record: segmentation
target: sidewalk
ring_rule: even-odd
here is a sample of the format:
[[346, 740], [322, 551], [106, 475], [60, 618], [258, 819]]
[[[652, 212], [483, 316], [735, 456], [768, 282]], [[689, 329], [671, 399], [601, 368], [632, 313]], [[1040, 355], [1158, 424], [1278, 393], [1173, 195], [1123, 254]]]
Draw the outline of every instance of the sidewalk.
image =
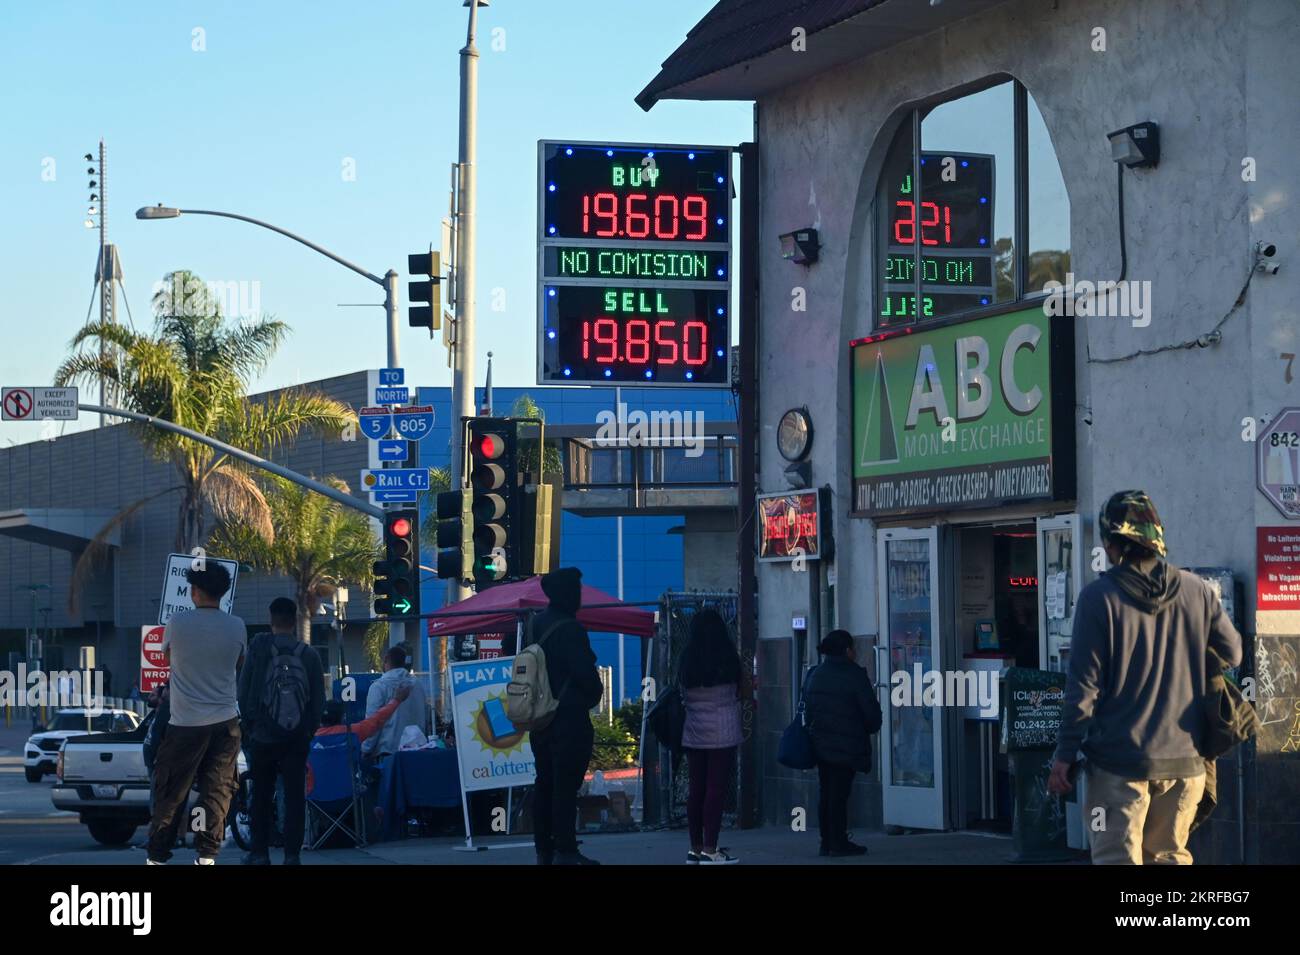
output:
[[[816, 830], [798, 834], [770, 827], [751, 830], [723, 832], [722, 843], [746, 865], [1001, 865], [1009, 862], [1013, 853], [1010, 837], [963, 832], [897, 835], [859, 832], [853, 838], [870, 849], [866, 857], [843, 859], [820, 858], [817, 853], [818, 841]], [[464, 838], [412, 839], [371, 845], [363, 849], [343, 849], [301, 853], [305, 865], [533, 865], [536, 859], [528, 836], [475, 839], [475, 846], [500, 847], [464, 852]], [[684, 865], [687, 839], [684, 831], [673, 830], [636, 833], [580, 834], [582, 852], [606, 865]], [[143, 851], [129, 850], [113, 853], [89, 852], [84, 860], [74, 855], [61, 857], [61, 864], [144, 864]], [[228, 843], [217, 864], [238, 865], [243, 853]], [[190, 865], [194, 859], [192, 851], [177, 851], [171, 864]], [[283, 853], [273, 849], [272, 860], [278, 865]]]

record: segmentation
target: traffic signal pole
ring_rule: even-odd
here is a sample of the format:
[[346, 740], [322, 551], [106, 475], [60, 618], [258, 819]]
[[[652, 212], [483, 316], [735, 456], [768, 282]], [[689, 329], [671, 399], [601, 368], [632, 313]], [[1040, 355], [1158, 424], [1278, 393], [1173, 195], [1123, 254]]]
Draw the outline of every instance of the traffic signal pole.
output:
[[[455, 354], [452, 403], [453, 421], [452, 474], [454, 480], [464, 473], [465, 448], [465, 429], [459, 426], [463, 420], [476, 416], [474, 404], [475, 228], [477, 117], [477, 75], [479, 55], [475, 44], [479, 1], [472, 0], [468, 5], [469, 13], [466, 44], [460, 52], [460, 112], [459, 121], [456, 276], [455, 327]], [[448, 583], [448, 603], [463, 599], [470, 594], [458, 579]]]

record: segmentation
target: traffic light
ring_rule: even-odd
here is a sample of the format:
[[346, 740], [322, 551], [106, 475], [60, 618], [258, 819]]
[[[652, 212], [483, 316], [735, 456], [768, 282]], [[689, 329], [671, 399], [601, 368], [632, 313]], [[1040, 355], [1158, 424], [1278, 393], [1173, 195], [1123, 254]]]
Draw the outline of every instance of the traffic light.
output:
[[426, 304], [422, 306], [412, 304], [409, 309], [408, 323], [410, 327], [425, 327], [430, 329], [430, 338], [434, 330], [441, 328], [440, 273], [440, 257], [438, 252], [430, 251], [408, 255], [408, 271], [413, 276], [424, 276], [428, 279], [424, 281], [413, 281], [408, 283], [408, 297], [411, 303], [421, 302]]
[[384, 557], [373, 565], [375, 579], [373, 591], [375, 595], [374, 610], [376, 616], [412, 616], [420, 613], [419, 560], [418, 527], [419, 523], [419, 509], [402, 509], [389, 512], [385, 515], [383, 537]]
[[437, 494], [435, 506], [437, 525], [436, 548], [436, 576], [441, 579], [472, 580], [474, 555], [473, 534], [473, 517], [471, 509], [471, 494], [467, 491], [449, 491]]
[[468, 423], [470, 510], [472, 515], [473, 577], [480, 591], [489, 586], [520, 575], [524, 569], [519, 559], [522, 516], [516, 422], [507, 418], [472, 418]]

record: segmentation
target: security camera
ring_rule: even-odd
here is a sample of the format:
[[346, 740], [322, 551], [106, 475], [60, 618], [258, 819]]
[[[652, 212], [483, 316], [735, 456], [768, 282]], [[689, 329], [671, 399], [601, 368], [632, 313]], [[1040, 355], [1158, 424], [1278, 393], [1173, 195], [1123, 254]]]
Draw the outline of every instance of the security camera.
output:
[[1255, 249], [1256, 255], [1256, 270], [1267, 274], [1274, 275], [1280, 271], [1280, 263], [1271, 260], [1276, 256], [1277, 248], [1274, 243], [1261, 241], [1256, 243]]

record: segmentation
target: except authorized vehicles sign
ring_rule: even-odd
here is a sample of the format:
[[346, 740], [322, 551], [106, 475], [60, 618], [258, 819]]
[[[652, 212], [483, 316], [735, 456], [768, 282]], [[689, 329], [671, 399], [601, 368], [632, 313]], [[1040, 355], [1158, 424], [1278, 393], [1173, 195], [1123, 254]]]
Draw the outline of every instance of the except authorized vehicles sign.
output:
[[0, 418], [9, 421], [44, 420], [76, 420], [78, 416], [78, 389], [74, 387], [7, 387], [0, 390]]
[[873, 516], [934, 512], [1072, 495], [1073, 491], [1073, 445], [1072, 330], [1035, 307], [981, 319], [889, 332], [850, 343], [852, 359], [854, 516]]
[[199, 561], [204, 560], [217, 563], [226, 568], [231, 578], [231, 587], [220, 601], [220, 609], [228, 613], [232, 612], [239, 565], [237, 561], [206, 556], [200, 557], [189, 554], [169, 554], [168, 558], [159, 610], [159, 625], [165, 625], [174, 614], [181, 611], [195, 609], [190, 592], [190, 585], [184, 575], [186, 570], [197, 566]]

